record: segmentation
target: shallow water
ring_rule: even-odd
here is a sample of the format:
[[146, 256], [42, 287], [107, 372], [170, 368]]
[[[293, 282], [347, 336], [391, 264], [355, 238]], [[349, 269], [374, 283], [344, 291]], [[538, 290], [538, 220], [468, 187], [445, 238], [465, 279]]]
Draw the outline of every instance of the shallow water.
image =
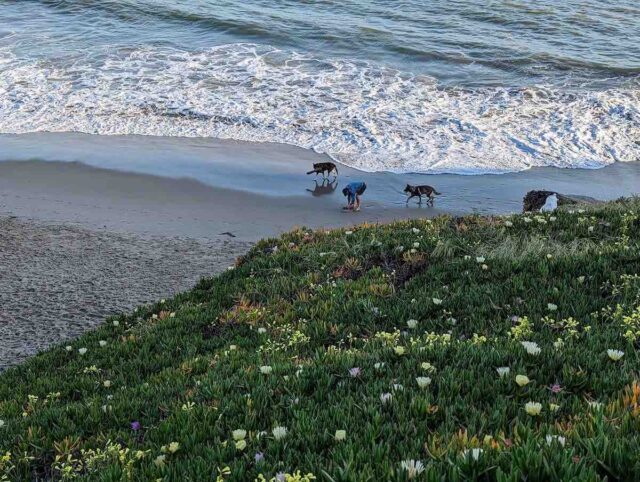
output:
[[632, 1], [605, 2], [587, 1], [383, 1], [317, 2], [248, 0], [244, 2], [168, 0], [0, 1], [0, 132], [76, 131], [97, 134], [143, 134], [159, 136], [212, 137], [287, 143], [326, 153], [348, 165], [369, 171], [478, 173], [515, 171], [541, 166], [590, 168], [640, 159], [640, 8]]

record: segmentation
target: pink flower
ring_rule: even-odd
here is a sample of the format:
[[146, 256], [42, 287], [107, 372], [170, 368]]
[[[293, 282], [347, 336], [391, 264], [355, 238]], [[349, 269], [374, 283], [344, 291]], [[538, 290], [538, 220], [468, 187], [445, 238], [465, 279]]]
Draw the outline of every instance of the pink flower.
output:
[[357, 367], [355, 367], [350, 369], [349, 368], [349, 372], [350, 376], [354, 378], [360, 376], [361, 372], [361, 368]]
[[550, 387], [551, 392], [555, 394], [560, 393], [562, 390], [562, 388], [557, 382]]

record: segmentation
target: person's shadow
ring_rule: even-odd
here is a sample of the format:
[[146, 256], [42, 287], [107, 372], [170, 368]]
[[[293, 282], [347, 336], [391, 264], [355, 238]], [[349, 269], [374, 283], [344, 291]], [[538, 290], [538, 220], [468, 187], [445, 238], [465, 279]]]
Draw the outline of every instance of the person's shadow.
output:
[[320, 184], [316, 181], [314, 181], [315, 185], [315, 189], [305, 189], [309, 192], [315, 197], [320, 196], [327, 195], [333, 193], [337, 187], [337, 179], [333, 179], [333, 181], [329, 181], [326, 177]]

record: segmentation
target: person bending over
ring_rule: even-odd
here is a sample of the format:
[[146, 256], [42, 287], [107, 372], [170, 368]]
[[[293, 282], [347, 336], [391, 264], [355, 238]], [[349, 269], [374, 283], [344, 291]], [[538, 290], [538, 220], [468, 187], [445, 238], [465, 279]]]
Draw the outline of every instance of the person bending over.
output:
[[342, 209], [346, 210], [360, 211], [360, 197], [365, 191], [367, 187], [364, 182], [358, 181], [360, 182], [352, 182], [347, 185], [342, 191], [343, 195], [347, 197], [347, 206]]

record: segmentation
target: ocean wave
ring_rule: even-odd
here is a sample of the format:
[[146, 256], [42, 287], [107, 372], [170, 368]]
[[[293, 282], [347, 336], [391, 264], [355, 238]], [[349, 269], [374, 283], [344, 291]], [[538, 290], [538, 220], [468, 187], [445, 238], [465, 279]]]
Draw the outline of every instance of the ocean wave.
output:
[[78, 57], [62, 64], [51, 61], [25, 61], [14, 56], [9, 49], [0, 50], [0, 132], [73, 131], [105, 135], [118, 134], [225, 138], [250, 141], [287, 143], [326, 153], [343, 163], [363, 170], [378, 171], [476, 174], [517, 171], [536, 166], [592, 168], [640, 159], [640, 85], [637, 78], [627, 82], [628, 87], [597, 91], [538, 86], [520, 88], [442, 89], [432, 77], [410, 74], [366, 62], [318, 59], [274, 48], [249, 44], [232, 44], [195, 52], [151, 47], [121, 50], [105, 49], [102, 56]]

